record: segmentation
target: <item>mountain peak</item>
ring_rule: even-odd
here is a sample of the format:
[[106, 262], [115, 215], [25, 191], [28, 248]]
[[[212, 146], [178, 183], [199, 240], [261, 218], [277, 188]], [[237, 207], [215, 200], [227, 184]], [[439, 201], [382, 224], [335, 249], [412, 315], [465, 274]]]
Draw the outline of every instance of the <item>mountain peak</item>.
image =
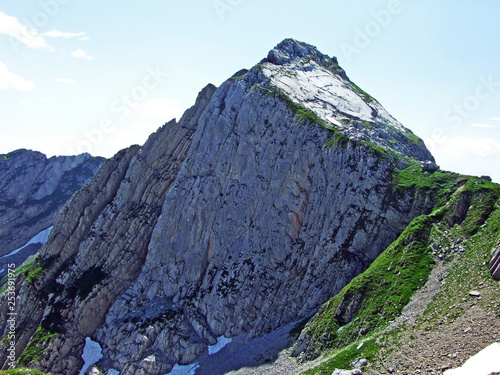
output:
[[289, 38], [279, 43], [276, 47], [269, 52], [266, 61], [276, 65], [285, 65], [297, 59], [301, 59], [305, 57], [309, 57], [317, 61], [322, 66], [329, 67], [333, 64], [337, 65], [339, 61], [334, 57], [332, 58], [320, 52], [315, 46]]
[[374, 98], [350, 80], [343, 69], [339, 66], [336, 58], [323, 54], [315, 46], [292, 39], [285, 39], [269, 52], [267, 57], [257, 66], [265, 77], [259, 84], [276, 91], [289, 103], [293, 103], [292, 107], [300, 108], [318, 118], [325, 127], [331, 130], [336, 134], [328, 144], [334, 144], [339, 140], [346, 139], [371, 146], [379, 146], [388, 150], [392, 150], [417, 160], [434, 162], [434, 158], [426, 148], [422, 140], [407, 129], [398, 121]]

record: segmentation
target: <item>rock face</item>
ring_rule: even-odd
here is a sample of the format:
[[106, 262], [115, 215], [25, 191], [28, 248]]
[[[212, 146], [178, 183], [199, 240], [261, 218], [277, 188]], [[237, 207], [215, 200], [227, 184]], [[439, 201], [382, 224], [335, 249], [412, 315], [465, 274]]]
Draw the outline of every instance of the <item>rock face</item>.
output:
[[[104, 358], [96, 365], [103, 371], [113, 368], [124, 374], [165, 374], [175, 365], [191, 363], [220, 337], [243, 335], [250, 339], [315, 313], [317, 308], [361, 272], [399, 235], [411, 220], [434, 206], [430, 199], [392, 191], [393, 173], [409, 159], [433, 162], [432, 156], [418, 138], [391, 117], [380, 104], [352, 83], [335, 61], [308, 45], [287, 39], [270, 52], [268, 57], [249, 71], [241, 71], [217, 88], [209, 84], [199, 95], [196, 104], [177, 122], [172, 120], [151, 136], [143, 147], [135, 146], [121, 152], [104, 164], [92, 181], [71, 198], [58, 217], [37, 264], [46, 271], [36, 283], [18, 282], [18, 325], [25, 333], [16, 346], [20, 354], [39, 327], [58, 334], [45, 343], [45, 352], [32, 365], [53, 373], [77, 374], [82, 365], [81, 356], [86, 336], [101, 344]], [[0, 332], [5, 332], [6, 303], [1, 304]], [[0, 363], [7, 357], [3, 350]]]
[[[52, 226], [56, 217], [72, 194], [90, 180], [104, 161], [104, 158], [94, 157], [88, 154], [83, 154], [76, 156], [64, 156], [47, 158], [43, 153], [23, 149], [6, 154], [0, 155], [0, 257], [10, 253], [24, 245], [39, 233]], [[16, 264], [21, 264], [23, 259], [16, 259]]]
[[351, 370], [347, 370], [337, 369], [331, 374], [334, 375], [362, 375], [362, 371], [358, 369]]

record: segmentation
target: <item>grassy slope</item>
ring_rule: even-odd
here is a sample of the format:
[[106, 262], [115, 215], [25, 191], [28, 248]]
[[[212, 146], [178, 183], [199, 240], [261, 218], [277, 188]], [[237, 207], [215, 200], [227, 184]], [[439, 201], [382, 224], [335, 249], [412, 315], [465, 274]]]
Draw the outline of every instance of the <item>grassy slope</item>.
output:
[[29, 343], [29, 344], [23, 352], [18, 359], [18, 365], [25, 366], [29, 366], [30, 364], [39, 362], [42, 359], [43, 353], [48, 344], [58, 333], [51, 332], [41, 326], [40, 326], [35, 333]]
[[[429, 325], [446, 314], [451, 320], [449, 307], [456, 305], [463, 296], [463, 290], [468, 290], [479, 284], [479, 280], [494, 283], [485, 265], [489, 260], [491, 250], [500, 235], [500, 209], [498, 205], [500, 186], [482, 179], [457, 175], [439, 171], [432, 174], [423, 174], [416, 164], [394, 175], [394, 190], [432, 196], [436, 202], [434, 211], [430, 214], [416, 218], [393, 244], [362, 274], [357, 277], [338, 294], [325, 304], [301, 333], [309, 337], [310, 343], [302, 358], [311, 359], [323, 354], [329, 359], [304, 374], [331, 374], [335, 368], [349, 368], [356, 358], [364, 357], [373, 363], [378, 361], [378, 354], [388, 341], [383, 329], [400, 314], [411, 298], [425, 283], [436, 262], [441, 262], [431, 245], [437, 243], [442, 244], [442, 250], [438, 251], [445, 262], [453, 262], [448, 283], [429, 305], [420, 323]], [[482, 299], [482, 303], [494, 306], [499, 295], [493, 292]], [[457, 240], [467, 251], [457, 254]], [[465, 309], [455, 308], [452, 315], [467, 313]], [[398, 340], [393, 338], [394, 349], [397, 350]], [[357, 349], [362, 342], [362, 349]]]
[[0, 375], [51, 375], [42, 372], [38, 370], [23, 368], [16, 368], [18, 369], [6, 370], [0, 370]]

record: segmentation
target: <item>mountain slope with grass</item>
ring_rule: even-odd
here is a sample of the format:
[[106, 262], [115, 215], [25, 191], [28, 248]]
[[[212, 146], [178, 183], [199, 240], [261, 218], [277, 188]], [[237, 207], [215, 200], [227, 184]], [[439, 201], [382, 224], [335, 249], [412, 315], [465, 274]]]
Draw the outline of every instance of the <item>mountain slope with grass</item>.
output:
[[330, 374], [336, 368], [351, 368], [356, 358], [365, 357], [370, 365], [362, 371], [368, 374], [407, 374], [431, 372], [438, 374], [447, 369], [458, 367], [470, 357], [500, 338], [500, 284], [492, 278], [489, 267], [493, 252], [500, 245], [500, 186], [484, 179], [464, 176], [438, 171], [426, 176], [411, 167], [396, 173], [394, 189], [411, 191], [415, 194], [429, 194], [436, 197], [436, 205], [430, 214], [414, 219], [397, 240], [363, 273], [354, 279], [337, 295], [327, 302], [305, 327], [295, 345], [293, 354], [305, 361], [322, 356], [325, 362], [305, 374]]

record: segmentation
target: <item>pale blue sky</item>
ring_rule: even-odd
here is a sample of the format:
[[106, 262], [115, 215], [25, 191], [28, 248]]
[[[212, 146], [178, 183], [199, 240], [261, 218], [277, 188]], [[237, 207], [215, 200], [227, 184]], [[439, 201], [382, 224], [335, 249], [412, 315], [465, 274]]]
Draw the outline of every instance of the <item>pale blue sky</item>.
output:
[[218, 0], [176, 1], [164, 0], [134, 1], [32, 0], [14, 1], [0, 0], [0, 154], [19, 148], [31, 148], [50, 155], [71, 154], [85, 151], [108, 157], [133, 143], [142, 144], [151, 132], [192, 105], [198, 92], [208, 83], [219, 85], [236, 71], [253, 66], [284, 38], [291, 37], [317, 46], [322, 52], [336, 57], [351, 79], [381, 102], [391, 114], [425, 140], [440, 165], [445, 169], [474, 175], [489, 174], [500, 183], [500, 24], [500, 3], [496, 0], [469, 1], [461, 0], [406, 0], [310, 1]]

